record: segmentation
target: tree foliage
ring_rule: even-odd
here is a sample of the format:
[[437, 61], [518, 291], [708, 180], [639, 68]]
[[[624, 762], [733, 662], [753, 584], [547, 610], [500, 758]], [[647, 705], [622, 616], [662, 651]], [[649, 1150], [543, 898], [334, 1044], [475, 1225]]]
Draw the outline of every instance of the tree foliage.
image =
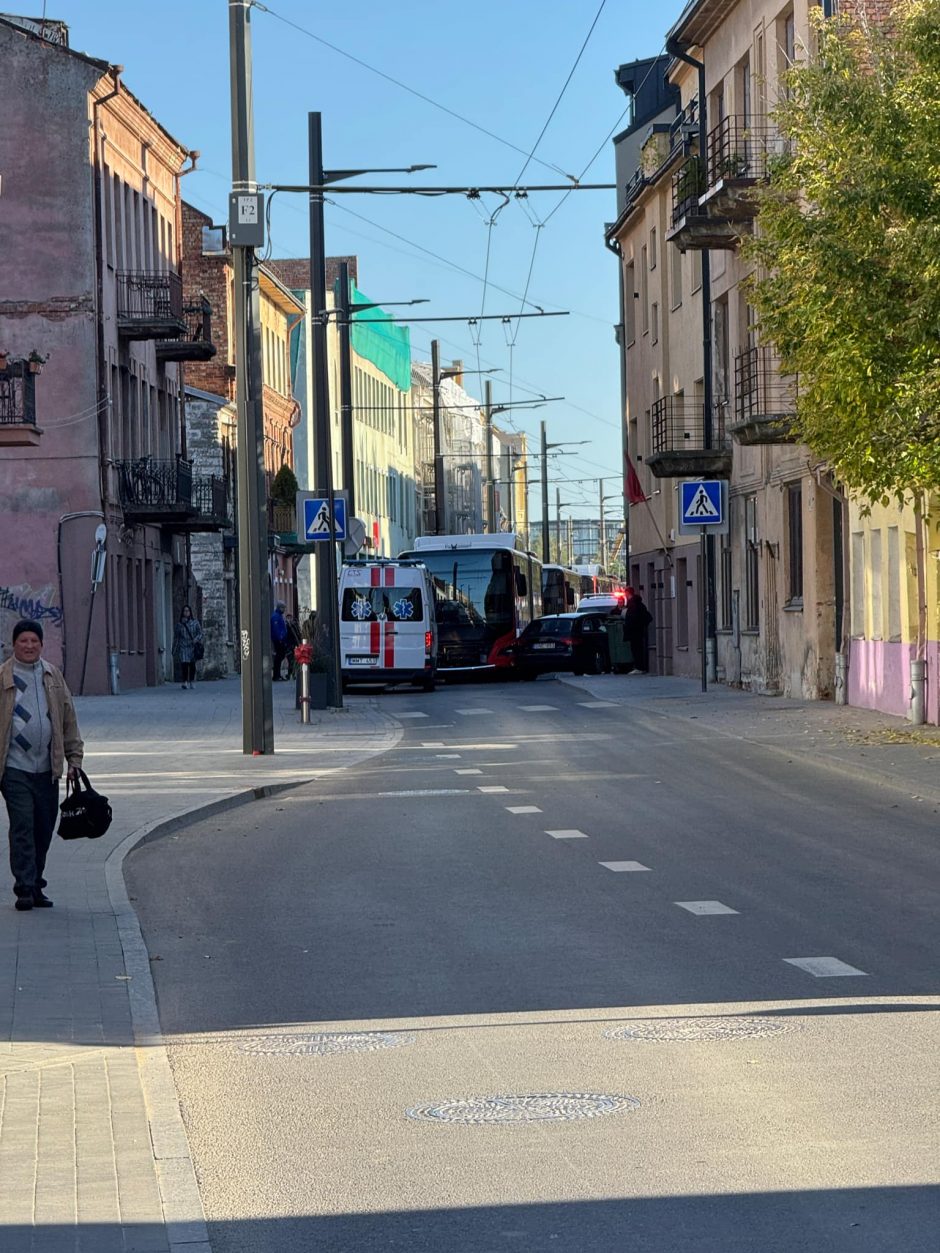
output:
[[273, 480], [270, 491], [271, 499], [278, 503], [293, 506], [300, 486], [293, 471], [287, 464], [283, 464], [278, 471]]
[[758, 264], [747, 286], [764, 341], [776, 345], [784, 371], [798, 373], [800, 385], [796, 432], [848, 487], [874, 500], [904, 499], [940, 485], [940, 0], [910, 0], [897, 6], [890, 30], [814, 17], [814, 53], [786, 73], [786, 96], [775, 112], [775, 121], [788, 141], [789, 154], [776, 161], [760, 194], [759, 224], [744, 253]]

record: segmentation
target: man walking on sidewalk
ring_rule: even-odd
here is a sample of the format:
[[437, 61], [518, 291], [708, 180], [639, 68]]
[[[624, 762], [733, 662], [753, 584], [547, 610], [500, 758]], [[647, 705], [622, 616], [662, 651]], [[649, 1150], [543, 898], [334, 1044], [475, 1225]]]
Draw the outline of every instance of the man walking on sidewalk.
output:
[[22, 911], [50, 907], [54, 903], [43, 894], [45, 864], [58, 812], [58, 781], [67, 760], [69, 780], [77, 778], [84, 751], [71, 694], [60, 671], [42, 659], [43, 629], [39, 622], [23, 619], [12, 628], [13, 657], [0, 666], [0, 791], [5, 801], [9, 819], [10, 866], [14, 878], [15, 908]]

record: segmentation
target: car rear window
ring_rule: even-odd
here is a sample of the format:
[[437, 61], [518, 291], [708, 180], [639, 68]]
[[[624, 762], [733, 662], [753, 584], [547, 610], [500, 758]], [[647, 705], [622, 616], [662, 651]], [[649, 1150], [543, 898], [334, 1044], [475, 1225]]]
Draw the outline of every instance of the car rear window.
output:
[[420, 587], [400, 588], [362, 586], [347, 586], [343, 593], [341, 616], [343, 622], [386, 621], [403, 622], [423, 620], [423, 599]]
[[570, 634], [572, 624], [570, 620], [548, 618], [534, 621], [525, 629], [524, 636], [530, 639], [541, 635], [558, 636], [564, 636]]

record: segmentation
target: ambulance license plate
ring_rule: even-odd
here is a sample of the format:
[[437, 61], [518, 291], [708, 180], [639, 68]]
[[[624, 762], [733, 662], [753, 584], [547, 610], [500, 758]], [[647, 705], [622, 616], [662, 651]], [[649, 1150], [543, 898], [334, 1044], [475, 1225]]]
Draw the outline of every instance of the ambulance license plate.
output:
[[348, 666], [373, 666], [377, 664], [378, 658], [373, 655], [368, 656], [347, 656], [346, 661]]

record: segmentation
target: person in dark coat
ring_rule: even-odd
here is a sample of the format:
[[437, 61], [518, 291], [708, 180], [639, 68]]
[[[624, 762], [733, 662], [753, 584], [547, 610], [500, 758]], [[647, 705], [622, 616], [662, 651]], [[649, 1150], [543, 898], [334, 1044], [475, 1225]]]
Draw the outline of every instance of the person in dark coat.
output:
[[281, 681], [281, 668], [289, 646], [289, 631], [284, 611], [286, 607], [285, 602], [277, 602], [275, 609], [271, 616], [270, 623], [270, 629], [272, 649], [272, 659], [273, 681]]
[[181, 689], [193, 689], [196, 670], [196, 662], [203, 656], [203, 631], [200, 623], [193, 615], [189, 605], [184, 605], [181, 611], [179, 620], [175, 626], [172, 653], [181, 666], [182, 678]]
[[653, 618], [638, 591], [634, 592], [627, 601], [623, 614], [623, 622], [624, 638], [630, 645], [633, 661], [634, 672], [642, 674], [648, 673], [648, 630]]

